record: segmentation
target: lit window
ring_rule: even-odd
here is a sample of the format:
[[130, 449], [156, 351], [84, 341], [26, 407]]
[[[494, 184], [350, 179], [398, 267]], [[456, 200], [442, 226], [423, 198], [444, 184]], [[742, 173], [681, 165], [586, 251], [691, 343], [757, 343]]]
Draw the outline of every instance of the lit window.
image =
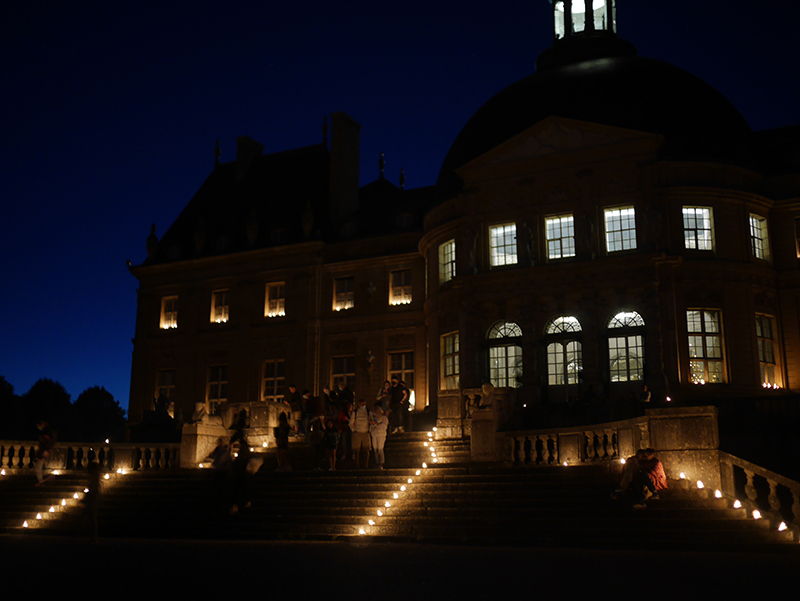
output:
[[285, 282], [268, 283], [266, 287], [265, 304], [265, 315], [269, 317], [277, 317], [285, 315]]
[[334, 389], [336, 389], [339, 383], [342, 383], [352, 391], [355, 389], [355, 356], [332, 357], [331, 364], [331, 378]]
[[723, 383], [723, 355], [722, 348], [723, 338], [721, 326], [721, 315], [719, 310], [697, 309], [687, 311], [687, 324], [690, 366], [689, 374], [691, 382], [696, 384]]
[[459, 334], [457, 333], [446, 334], [441, 337], [441, 367], [442, 373], [441, 382], [443, 390], [454, 390], [458, 389], [460, 385], [459, 368]]
[[212, 297], [211, 320], [214, 323], [226, 323], [229, 319], [229, 313], [228, 290], [213, 291]]
[[390, 274], [390, 290], [389, 303], [392, 305], [398, 305], [411, 303], [412, 299], [411, 270], [407, 269], [404, 270], [392, 271]]
[[776, 346], [775, 335], [775, 323], [774, 318], [770, 316], [756, 314], [756, 327], [761, 378], [763, 386], [768, 387], [777, 386], [778, 382], [776, 380], [777, 371], [775, 347]]
[[284, 386], [285, 382], [284, 371], [284, 359], [276, 359], [274, 360], [268, 360], [264, 362], [263, 371], [262, 400], [267, 401], [281, 401], [284, 397]]
[[489, 351], [489, 375], [491, 383], [497, 387], [507, 387], [516, 388], [520, 387], [523, 367], [521, 347], [516, 344], [522, 336], [521, 328], [514, 322], [499, 322], [489, 330], [488, 337], [490, 346]]
[[641, 316], [636, 312], [620, 312], [609, 321], [608, 329], [614, 332], [609, 332], [608, 346], [609, 350], [609, 369], [611, 382], [639, 381], [643, 379], [643, 336], [636, 332], [635, 328], [642, 328], [645, 324]]
[[219, 405], [227, 401], [228, 365], [221, 365], [219, 366], [213, 366], [209, 367], [207, 389], [207, 399], [209, 406], [209, 413], [218, 415]]
[[714, 240], [712, 209], [707, 207], [683, 207], [683, 219], [685, 248], [693, 250], [713, 250]]
[[548, 259], [552, 260], [571, 257], [575, 257], [574, 222], [573, 215], [563, 215], [561, 216], [547, 217], [545, 220], [548, 251]]
[[406, 387], [410, 390], [414, 389], [414, 351], [407, 351], [405, 352], [395, 352], [389, 353], [389, 380], [395, 377], [400, 381], [405, 383]]
[[489, 227], [490, 241], [490, 263], [492, 267], [502, 266], [516, 264], [518, 260], [517, 255], [517, 248], [516, 227], [514, 223]]
[[455, 255], [456, 249], [454, 240], [447, 241], [439, 246], [439, 279], [441, 284], [451, 280], [455, 277]]
[[750, 226], [750, 233], [752, 249], [754, 256], [760, 259], [769, 260], [768, 230], [766, 218], [757, 215], [751, 214], [749, 218]]
[[617, 207], [619, 208], [605, 209], [606, 248], [608, 252], [613, 252], [637, 249], [635, 218], [635, 211], [633, 207]]
[[336, 311], [340, 311], [350, 309], [354, 307], [354, 277], [347, 277], [345, 278], [336, 278], [334, 282], [334, 300], [333, 309]]
[[[594, 30], [599, 31], [609, 30], [616, 31], [614, 15], [613, 0], [591, 0], [591, 13], [590, 17]], [[586, 31], [587, 16], [586, 0], [571, 0], [571, 10], [572, 32], [578, 33]], [[554, 16], [555, 20], [555, 30], [556, 40], [564, 37], [566, 28], [565, 11], [565, 4], [564, 0], [560, 0], [555, 3]], [[609, 19], [609, 4], [611, 5], [612, 14]]]
[[582, 342], [575, 339], [575, 334], [580, 333], [582, 328], [578, 319], [572, 316], [558, 316], [549, 322], [545, 329], [548, 339], [557, 339], [547, 343], [548, 382], [549, 386], [557, 386], [577, 384], [582, 370]]
[[176, 296], [162, 297], [160, 325], [160, 329], [170, 329], [177, 328], [178, 306], [178, 297]]

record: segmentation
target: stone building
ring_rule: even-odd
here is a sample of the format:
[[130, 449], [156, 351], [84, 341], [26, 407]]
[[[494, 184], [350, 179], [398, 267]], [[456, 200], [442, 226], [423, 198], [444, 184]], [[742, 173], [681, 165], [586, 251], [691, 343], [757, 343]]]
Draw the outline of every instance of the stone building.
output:
[[130, 419], [137, 422], [160, 394], [170, 397], [185, 416], [198, 401], [212, 409], [224, 402], [265, 402], [281, 399], [290, 383], [319, 395], [323, 386], [341, 381], [370, 401], [383, 381], [396, 374], [413, 389], [417, 411], [429, 406], [443, 424], [463, 418], [464, 391], [490, 381], [515, 409], [581, 400], [637, 398], [646, 383], [654, 402], [782, 395], [800, 389], [800, 269], [797, 222], [800, 217], [800, 126], [753, 132], [737, 110], [715, 89], [680, 68], [638, 56], [634, 47], [616, 36], [614, 0], [595, 0], [588, 16], [583, 0], [555, 1], [553, 46], [538, 58], [536, 72], [496, 94], [467, 122], [445, 158], [436, 185], [409, 191], [383, 178], [359, 188], [359, 125], [343, 112], [332, 115], [329, 142], [269, 155], [252, 138], [239, 138], [235, 162], [218, 164], [164, 237], [148, 239], [148, 259], [130, 270], [140, 282], [130, 398]]

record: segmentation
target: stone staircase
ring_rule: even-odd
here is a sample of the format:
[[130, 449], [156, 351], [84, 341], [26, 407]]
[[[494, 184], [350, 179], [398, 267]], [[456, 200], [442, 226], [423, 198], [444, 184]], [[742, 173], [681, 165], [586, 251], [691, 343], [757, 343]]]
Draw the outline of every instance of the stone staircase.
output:
[[[345, 460], [335, 472], [313, 470], [313, 450], [298, 442], [291, 447], [294, 471], [277, 473], [270, 453], [264, 454], [264, 466], [248, 481], [251, 506], [231, 516], [215, 491], [211, 470], [190, 470], [112, 475], [105, 486], [98, 515], [100, 537], [109, 538], [233, 540], [350, 540], [359, 539], [570, 548], [772, 552], [799, 553], [800, 547], [765, 521], [749, 518], [743, 509], [732, 509], [731, 500], [707, 498], [698, 491], [669, 490], [639, 511], [609, 498], [619, 471], [613, 462], [598, 462], [586, 465], [533, 467], [476, 466], [464, 462], [469, 447], [461, 440], [435, 441], [438, 463], [423, 470], [420, 466], [428, 457], [423, 434], [405, 434], [387, 442], [387, 470], [356, 470]], [[0, 533], [21, 532], [25, 519], [31, 535], [74, 535], [88, 532], [88, 521], [81, 518], [81, 506], [70, 497], [86, 485], [86, 479], [75, 475], [61, 476], [41, 487], [34, 487], [35, 478], [30, 474], [0, 477]], [[68, 503], [62, 512], [62, 498]]]

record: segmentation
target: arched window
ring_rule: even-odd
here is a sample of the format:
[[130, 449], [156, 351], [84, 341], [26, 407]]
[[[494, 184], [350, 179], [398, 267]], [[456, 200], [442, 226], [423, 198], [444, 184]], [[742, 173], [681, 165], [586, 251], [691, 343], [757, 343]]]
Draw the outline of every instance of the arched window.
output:
[[646, 325], [641, 315], [634, 311], [618, 312], [608, 323], [609, 372], [611, 382], [639, 381], [643, 379], [643, 369], [644, 361], [642, 328]]
[[558, 316], [550, 321], [544, 329], [548, 339], [547, 347], [548, 381], [549, 386], [557, 386], [577, 384], [579, 380], [579, 375], [582, 370], [582, 342], [576, 338], [583, 331], [578, 319], [573, 316]]
[[489, 375], [492, 385], [496, 387], [506, 387], [517, 388], [521, 386], [522, 368], [522, 350], [518, 343], [522, 336], [522, 329], [514, 322], [498, 322], [491, 327], [487, 335], [490, 344], [489, 353]]

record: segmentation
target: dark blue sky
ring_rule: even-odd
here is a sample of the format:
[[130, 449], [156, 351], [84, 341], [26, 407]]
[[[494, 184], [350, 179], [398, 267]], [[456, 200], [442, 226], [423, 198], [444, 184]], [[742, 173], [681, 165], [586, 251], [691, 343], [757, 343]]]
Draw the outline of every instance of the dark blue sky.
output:
[[[393, 181], [404, 167], [407, 188], [433, 184], [448, 148], [467, 119], [496, 92], [533, 71], [536, 57], [552, 40], [547, 0], [436, 0], [396, 2], [242, 1], [30, 1], [0, 11], [0, 208], [0, 315], [0, 371], [20, 395], [42, 376], [62, 382], [74, 399], [89, 386], [104, 386], [127, 408], [137, 283], [126, 269], [126, 258], [138, 264], [145, 258], [145, 240], [152, 222], [161, 236], [207, 176], [213, 164], [215, 140], [221, 141], [223, 162], [235, 158], [235, 136], [248, 135], [265, 145], [267, 153], [320, 142], [323, 116], [342, 109], [362, 124], [362, 184], [376, 178], [379, 151], [386, 154], [386, 175]], [[713, 84], [733, 102], [755, 130], [800, 123], [800, 52], [796, 30], [800, 21], [800, 4], [792, 0], [630, 0], [618, 2], [618, 34], [636, 45], [640, 54], [675, 64]]]

